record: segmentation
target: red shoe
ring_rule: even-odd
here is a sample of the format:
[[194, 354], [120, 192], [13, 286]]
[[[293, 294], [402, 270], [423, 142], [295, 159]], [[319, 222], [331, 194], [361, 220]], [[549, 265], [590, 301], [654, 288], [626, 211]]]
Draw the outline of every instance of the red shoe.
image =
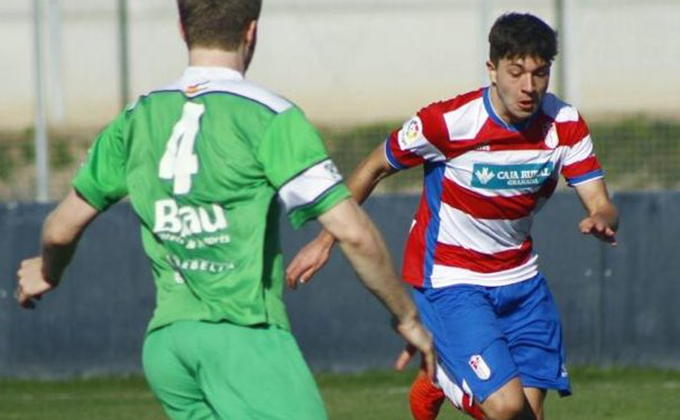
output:
[[[414, 381], [410, 389], [409, 400], [412, 415], [415, 420], [435, 420], [439, 412], [444, 401], [447, 399], [443, 390], [432, 382], [428, 376], [421, 370]], [[458, 410], [477, 420], [485, 420], [484, 414], [479, 406], [475, 404], [472, 398], [453, 383], [454, 389], [452, 390], [455, 400], [450, 400], [452, 406]]]
[[412, 384], [409, 395], [409, 403], [412, 415], [415, 420], [435, 420], [446, 397], [441, 388], [437, 387], [423, 371], [420, 371]]

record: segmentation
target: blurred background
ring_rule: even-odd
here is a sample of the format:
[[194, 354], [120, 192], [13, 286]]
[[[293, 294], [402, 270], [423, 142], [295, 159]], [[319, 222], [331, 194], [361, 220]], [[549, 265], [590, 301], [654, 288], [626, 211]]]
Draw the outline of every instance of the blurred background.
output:
[[[508, 11], [533, 12], [560, 31], [560, 50], [550, 89], [578, 107], [591, 126], [595, 147], [623, 221], [616, 250], [577, 233], [576, 225], [584, 213], [574, 194], [560, 191], [536, 220], [534, 239], [566, 323], [565, 337], [572, 362], [597, 366], [634, 365], [680, 369], [680, 260], [678, 252], [680, 201], [680, 6], [679, 0], [264, 0], [257, 53], [248, 77], [299, 104], [321, 131], [330, 153], [345, 174], [392, 130], [425, 105], [486, 85], [487, 32], [497, 16]], [[42, 300], [40, 311], [22, 312], [11, 299], [18, 261], [37, 252], [41, 221], [65, 191], [97, 132], [135, 97], [178, 78], [186, 65], [186, 51], [179, 34], [174, 0], [25, 0], [0, 3], [0, 215], [0, 376], [53, 376], [92, 373], [139, 372], [139, 347], [155, 300], [150, 270], [141, 250], [136, 219], [126, 202], [117, 206], [97, 220], [85, 236], [65, 282], [70, 284]], [[293, 327], [313, 368], [347, 371], [389, 366], [401, 342], [388, 330], [385, 311], [355, 282], [346, 262], [336, 252], [318, 280], [297, 293], [287, 293]], [[385, 236], [398, 265], [420, 187], [421, 171], [411, 170], [387, 179], [366, 206]], [[317, 232], [314, 225], [295, 232], [283, 223], [284, 256], [287, 260]]]
[[[554, 67], [550, 89], [578, 107], [591, 126], [597, 150], [607, 172], [609, 184], [615, 191], [676, 188], [680, 185], [680, 147], [678, 142], [680, 101], [680, 24], [680, 3], [676, 0], [372, 0], [278, 0], [264, 2], [258, 50], [248, 77], [299, 104], [324, 133], [328, 148], [343, 171], [347, 171], [389, 132], [426, 104], [488, 84], [484, 64], [488, 53], [487, 32], [496, 17], [506, 11], [529, 11], [542, 17], [560, 32], [560, 53]], [[0, 201], [59, 199], [97, 131], [138, 95], [177, 79], [186, 64], [185, 48], [179, 36], [175, 2], [166, 0], [28, 0], [0, 3], [1, 71], [0, 122]], [[383, 191], [417, 190], [419, 174], [406, 173], [381, 186]]]

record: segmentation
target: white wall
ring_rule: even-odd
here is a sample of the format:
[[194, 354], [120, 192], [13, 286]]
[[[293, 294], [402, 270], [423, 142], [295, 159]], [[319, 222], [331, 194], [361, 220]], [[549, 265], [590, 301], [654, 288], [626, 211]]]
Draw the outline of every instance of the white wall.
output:
[[[432, 101], [478, 87], [482, 79], [482, 65], [487, 49], [483, 36], [494, 18], [505, 10], [532, 11], [554, 25], [553, 0], [490, 0], [489, 22], [482, 22], [482, 0], [272, 0], [265, 0], [258, 51], [249, 76], [301, 105], [312, 119], [325, 123], [350, 123], [403, 118]], [[672, 115], [680, 111], [680, 29], [680, 0], [571, 0], [575, 5], [575, 48], [572, 79], [578, 94], [573, 98], [585, 114], [593, 116], [641, 112]], [[98, 126], [110, 119], [120, 107], [116, 0], [42, 0], [60, 4], [62, 20], [62, 82], [66, 126]], [[174, 0], [130, 0], [130, 63], [132, 95], [136, 95], [173, 80], [180, 74], [187, 58], [177, 32]], [[32, 0], [22, 0], [0, 3], [0, 84], [0, 128], [24, 128], [33, 124], [33, 80]], [[48, 87], [54, 88], [48, 67], [54, 64], [47, 60]]]

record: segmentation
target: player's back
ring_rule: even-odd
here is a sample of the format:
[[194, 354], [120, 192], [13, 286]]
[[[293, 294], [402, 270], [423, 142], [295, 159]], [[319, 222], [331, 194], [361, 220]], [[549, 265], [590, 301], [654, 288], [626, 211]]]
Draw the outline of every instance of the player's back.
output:
[[299, 109], [287, 101], [244, 80], [241, 74], [226, 68], [189, 67], [178, 83], [144, 96], [115, 119], [99, 136], [73, 182], [74, 187], [92, 206], [102, 211], [128, 194], [141, 222], [144, 248], [151, 262], [157, 289], [157, 308], [150, 325], [150, 330], [181, 320], [229, 321], [241, 325], [273, 324], [287, 329], [288, 325], [282, 298], [283, 266], [278, 237], [279, 207], [276, 194], [285, 205], [290, 223], [296, 228], [351, 195], [328, 155], [318, 134]]
[[[275, 116], [293, 107], [290, 103], [241, 79], [238, 74], [226, 69], [190, 69], [178, 83], [143, 96], [128, 112], [124, 136], [127, 140], [126, 182], [132, 205], [141, 219], [145, 249], [152, 262], [158, 288], [159, 307], [152, 325], [167, 323], [189, 311], [204, 319], [230, 319], [235, 322], [249, 324], [264, 322], [286, 324], [281, 302], [276, 292], [278, 276], [273, 274], [271, 259], [278, 255], [278, 205], [274, 197], [277, 192], [268, 179], [261, 156], [269, 146], [263, 144], [275, 124]], [[176, 303], [160, 305], [164, 298]]]
[[[181, 233], [186, 236], [216, 229], [187, 221], [178, 232], [169, 215], [174, 214], [173, 205], [165, 200], [171, 200], [178, 206], [200, 206], [209, 208], [215, 204], [229, 209], [230, 213], [246, 207], [259, 208], [263, 200], [268, 202], [276, 191], [269, 185], [258, 155], [260, 145], [275, 116], [290, 107], [290, 103], [270, 94], [271, 102], [260, 102], [255, 96], [267, 92], [244, 81], [217, 82], [185, 87], [180, 84], [142, 96], [131, 110], [127, 125], [128, 155], [126, 172], [130, 198], [143, 221], [156, 233]], [[177, 211], [179, 216], [190, 214], [189, 210]], [[240, 214], [230, 214], [240, 220]]]

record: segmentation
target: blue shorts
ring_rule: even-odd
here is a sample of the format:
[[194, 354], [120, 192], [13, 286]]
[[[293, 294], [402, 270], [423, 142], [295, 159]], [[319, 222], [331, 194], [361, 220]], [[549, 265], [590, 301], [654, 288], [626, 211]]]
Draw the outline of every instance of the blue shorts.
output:
[[414, 288], [414, 299], [426, 327], [432, 332], [440, 366], [454, 382], [481, 403], [489, 396], [514, 377], [519, 377], [524, 387], [557, 390], [563, 396], [571, 394], [569, 379], [565, 367], [565, 354], [562, 341], [562, 329], [557, 308], [544, 277], [540, 273], [534, 278], [507, 286], [489, 287], [470, 285], [458, 285], [442, 288]]

